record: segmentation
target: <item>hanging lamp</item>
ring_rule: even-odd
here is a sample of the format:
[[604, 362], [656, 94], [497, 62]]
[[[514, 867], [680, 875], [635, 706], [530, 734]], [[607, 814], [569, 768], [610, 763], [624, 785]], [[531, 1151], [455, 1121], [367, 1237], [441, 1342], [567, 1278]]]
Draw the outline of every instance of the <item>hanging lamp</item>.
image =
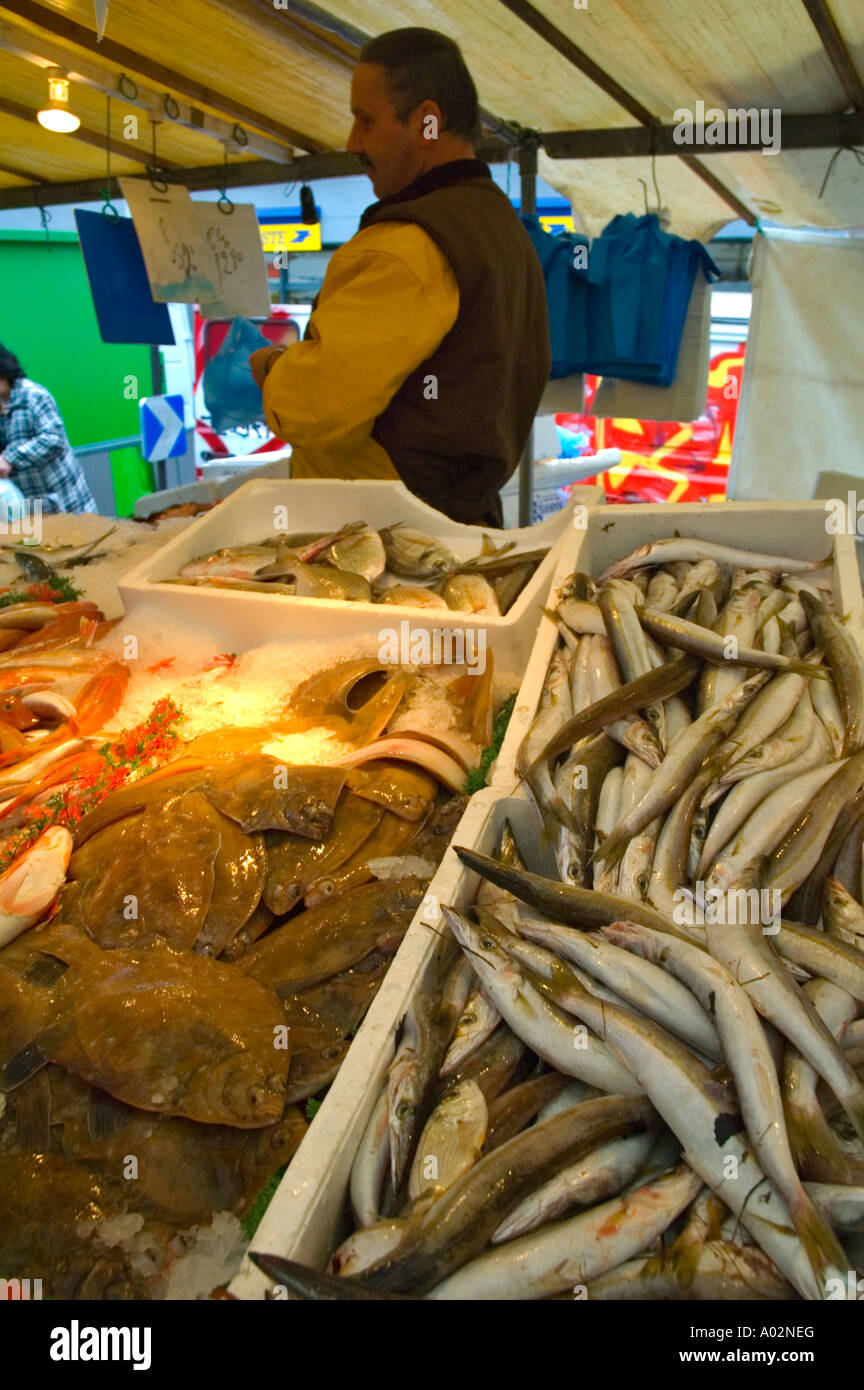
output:
[[46, 106], [38, 111], [37, 118], [40, 124], [47, 129], [60, 133], [71, 133], [80, 126], [80, 119], [69, 109], [69, 80], [60, 68], [48, 68], [49, 99]]

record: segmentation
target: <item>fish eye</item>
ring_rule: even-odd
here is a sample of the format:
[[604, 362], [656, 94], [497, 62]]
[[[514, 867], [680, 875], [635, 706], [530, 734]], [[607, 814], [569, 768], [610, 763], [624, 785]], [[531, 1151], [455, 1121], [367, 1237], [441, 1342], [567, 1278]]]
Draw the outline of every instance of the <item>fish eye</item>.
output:
[[337, 1044], [322, 1051], [322, 1057], [326, 1060], [333, 1060], [339, 1057], [341, 1054], [342, 1049], [340, 1044]]
[[402, 1119], [410, 1118], [414, 1111], [414, 1107], [410, 1102], [404, 1101], [398, 1105], [396, 1112], [397, 1118]]
[[487, 937], [482, 939], [480, 943], [481, 947], [487, 950], [491, 950], [495, 949], [497, 943], [491, 938]]

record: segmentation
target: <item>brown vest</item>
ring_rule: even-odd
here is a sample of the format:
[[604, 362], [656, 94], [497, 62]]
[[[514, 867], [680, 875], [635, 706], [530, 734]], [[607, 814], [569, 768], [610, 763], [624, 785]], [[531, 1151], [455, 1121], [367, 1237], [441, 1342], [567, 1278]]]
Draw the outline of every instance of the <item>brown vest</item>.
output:
[[404, 482], [416, 495], [458, 521], [501, 525], [499, 490], [515, 471], [550, 371], [550, 339], [544, 281], [538, 257], [507, 196], [494, 184], [485, 163], [462, 159], [432, 170], [400, 193], [365, 210], [360, 229], [385, 220], [417, 223], [437, 242], [453, 270], [459, 287], [459, 310], [455, 324], [431, 356], [410, 375], [375, 423], [371, 436], [385, 449]]

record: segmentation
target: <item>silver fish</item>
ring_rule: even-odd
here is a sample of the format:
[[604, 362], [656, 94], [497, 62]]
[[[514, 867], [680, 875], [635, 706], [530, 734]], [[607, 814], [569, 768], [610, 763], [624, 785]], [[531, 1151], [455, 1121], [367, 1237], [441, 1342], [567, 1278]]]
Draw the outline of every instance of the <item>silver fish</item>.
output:
[[687, 1206], [701, 1187], [701, 1179], [684, 1163], [672, 1173], [581, 1214], [505, 1244], [467, 1264], [426, 1295], [433, 1300], [520, 1300], [541, 1299], [586, 1283], [638, 1253], [658, 1238]]
[[397, 523], [390, 527], [382, 528], [379, 533], [386, 553], [388, 570], [401, 578], [416, 579], [433, 578], [456, 566], [456, 559], [450, 550], [435, 539], [401, 523]]

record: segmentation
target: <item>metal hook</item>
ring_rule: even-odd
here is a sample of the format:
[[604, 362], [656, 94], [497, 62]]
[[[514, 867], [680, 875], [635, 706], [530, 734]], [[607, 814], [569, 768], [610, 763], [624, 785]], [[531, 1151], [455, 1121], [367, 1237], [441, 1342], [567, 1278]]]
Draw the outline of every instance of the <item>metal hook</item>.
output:
[[133, 102], [137, 100], [139, 95], [139, 89], [136, 83], [123, 72], [117, 77], [117, 89], [120, 95]]
[[223, 185], [220, 191], [220, 196], [217, 202], [220, 212], [224, 215], [231, 215], [234, 211], [234, 205], [227, 193], [227, 181], [228, 159], [227, 143], [223, 147]]
[[101, 210], [102, 215], [108, 220], [114, 222], [119, 221], [120, 215], [117, 209], [111, 201], [111, 169], [110, 165], [111, 151], [110, 118], [111, 95], [106, 93], [106, 183], [103, 191], [104, 195], [104, 200]]
[[45, 234], [46, 243], [50, 246], [50, 236], [48, 228], [48, 224], [53, 220], [52, 215], [48, 209], [40, 203], [37, 204], [42, 228]]
[[179, 116], [180, 112], [179, 104], [170, 94], [165, 93], [163, 97], [163, 109], [167, 117], [172, 120], [176, 120]]
[[232, 133], [232, 140], [241, 148], [245, 148], [248, 144], [248, 133], [241, 127], [235, 123]]
[[864, 150], [850, 144], [846, 144], [839, 147], [834, 151], [830, 159], [819, 191], [818, 198], [822, 199], [834, 168], [840, 155], [845, 152], [852, 153], [859, 164], [864, 164]]
[[147, 174], [149, 182], [155, 191], [159, 193], [166, 193], [168, 190], [168, 184], [160, 175], [160, 170], [157, 161], [156, 138], [156, 123], [151, 120], [152, 142], [152, 161], [151, 165], [147, 167]]

